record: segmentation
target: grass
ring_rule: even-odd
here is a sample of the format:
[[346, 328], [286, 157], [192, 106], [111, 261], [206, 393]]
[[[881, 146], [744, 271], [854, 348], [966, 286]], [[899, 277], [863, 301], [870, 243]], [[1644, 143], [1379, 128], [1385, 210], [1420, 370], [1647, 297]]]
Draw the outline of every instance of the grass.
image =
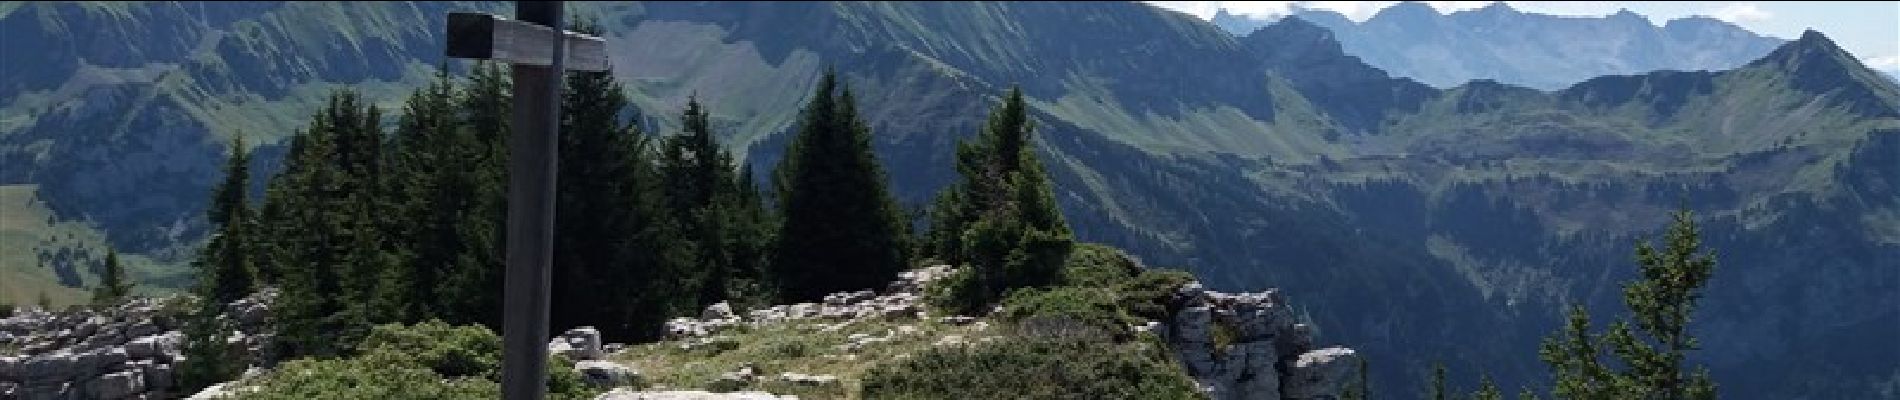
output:
[[[740, 390], [763, 390], [778, 394], [793, 394], [805, 399], [859, 399], [858, 389], [866, 373], [879, 364], [904, 360], [933, 347], [943, 337], [957, 335], [972, 343], [995, 334], [995, 328], [979, 328], [974, 325], [959, 326], [930, 321], [891, 321], [859, 320], [837, 324], [812, 320], [774, 325], [757, 329], [738, 328], [715, 336], [730, 337], [729, 345], [687, 350], [680, 348], [684, 341], [665, 341], [634, 346], [610, 357], [643, 372], [643, 380], [653, 389], [683, 390], [692, 389], [707, 390], [707, 384], [727, 372], [735, 371], [752, 362], [758, 368], [760, 377], [754, 384]], [[778, 375], [785, 372], [837, 376], [840, 384], [833, 387], [799, 387], [776, 381]], [[853, 333], [888, 338], [892, 340], [868, 344], [854, 352], [841, 349]], [[899, 333], [906, 326], [912, 327], [913, 333]], [[827, 326], [838, 326], [836, 330], [826, 331]]]
[[[103, 232], [85, 222], [51, 218], [51, 213], [36, 196], [37, 185], [0, 185], [0, 303], [20, 305], [36, 304], [42, 292], [55, 308], [89, 302], [90, 294], [86, 288], [77, 288], [61, 285], [53, 269], [41, 263], [41, 253], [67, 249], [86, 255], [80, 258], [94, 261], [103, 259], [106, 240]], [[190, 273], [181, 267], [157, 262], [143, 255], [121, 254], [121, 261], [126, 264], [135, 282], [177, 280], [177, 275]], [[161, 294], [173, 292], [176, 288], [135, 285], [135, 294]], [[85, 265], [77, 266], [83, 282], [90, 285], [97, 279]]]

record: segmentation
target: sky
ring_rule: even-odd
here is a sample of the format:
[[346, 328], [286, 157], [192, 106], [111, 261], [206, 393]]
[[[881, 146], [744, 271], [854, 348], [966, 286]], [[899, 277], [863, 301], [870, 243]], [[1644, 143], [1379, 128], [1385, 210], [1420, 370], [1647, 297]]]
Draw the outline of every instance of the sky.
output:
[[[1669, 20], [1696, 15], [1709, 16], [1736, 24], [1756, 33], [1784, 39], [1795, 39], [1807, 28], [1819, 31], [1873, 68], [1888, 71], [1900, 71], [1900, 1], [1848, 2], [1772, 2], [1580, 1], [1508, 1], [1508, 5], [1521, 11], [1545, 14], [1580, 16], [1604, 16], [1626, 9], [1648, 18], [1653, 24], [1660, 25]], [[1198, 16], [1204, 19], [1212, 17], [1217, 10], [1224, 8], [1230, 13], [1264, 17], [1283, 15], [1295, 6], [1336, 11], [1355, 21], [1363, 21], [1382, 9], [1396, 3], [1392, 1], [1148, 1], [1148, 3]], [[1481, 8], [1493, 1], [1424, 1], [1442, 13]]]

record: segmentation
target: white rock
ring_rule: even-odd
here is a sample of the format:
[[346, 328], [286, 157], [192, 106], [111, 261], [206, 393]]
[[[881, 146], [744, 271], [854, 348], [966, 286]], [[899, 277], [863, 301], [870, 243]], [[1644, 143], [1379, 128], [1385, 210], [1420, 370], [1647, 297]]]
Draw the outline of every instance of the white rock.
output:
[[1358, 356], [1354, 350], [1338, 347], [1334, 347], [1302, 353], [1293, 364], [1285, 386], [1285, 396], [1289, 399], [1333, 399], [1339, 396], [1350, 379], [1356, 372]]
[[145, 387], [142, 372], [137, 370], [129, 370], [100, 376], [87, 382], [85, 386], [85, 392], [90, 398], [101, 399], [118, 399], [130, 396], [144, 391]]

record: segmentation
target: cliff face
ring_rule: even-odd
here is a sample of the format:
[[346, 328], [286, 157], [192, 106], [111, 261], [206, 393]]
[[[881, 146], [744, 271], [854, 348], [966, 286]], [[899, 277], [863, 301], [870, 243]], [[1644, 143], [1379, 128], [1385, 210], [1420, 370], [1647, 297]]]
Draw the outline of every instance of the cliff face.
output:
[[1209, 291], [1196, 281], [1178, 288], [1169, 309], [1177, 310], [1167, 322], [1150, 325], [1149, 329], [1163, 337], [1182, 365], [1210, 397], [1217, 400], [1292, 399], [1335, 399], [1340, 397], [1350, 379], [1355, 377], [1359, 355], [1352, 349], [1338, 346], [1316, 349], [1312, 326], [1298, 322], [1283, 296], [1275, 289], [1254, 293], [1231, 294]]

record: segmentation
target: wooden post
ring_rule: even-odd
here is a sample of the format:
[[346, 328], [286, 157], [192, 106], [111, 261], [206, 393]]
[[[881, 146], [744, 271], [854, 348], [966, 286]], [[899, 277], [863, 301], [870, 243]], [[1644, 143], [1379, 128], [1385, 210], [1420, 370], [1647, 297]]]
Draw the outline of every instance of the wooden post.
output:
[[602, 72], [608, 68], [602, 39], [565, 31], [562, 1], [537, 2], [517, 1], [517, 21], [485, 14], [453, 13], [448, 17], [447, 52], [449, 57], [499, 60], [512, 64], [513, 92], [512, 132], [509, 141], [509, 171], [503, 335], [504, 342], [502, 392], [506, 399], [537, 400], [544, 398], [547, 378], [550, 270], [558, 158], [559, 113], [564, 72], [570, 63], [577, 69]]

